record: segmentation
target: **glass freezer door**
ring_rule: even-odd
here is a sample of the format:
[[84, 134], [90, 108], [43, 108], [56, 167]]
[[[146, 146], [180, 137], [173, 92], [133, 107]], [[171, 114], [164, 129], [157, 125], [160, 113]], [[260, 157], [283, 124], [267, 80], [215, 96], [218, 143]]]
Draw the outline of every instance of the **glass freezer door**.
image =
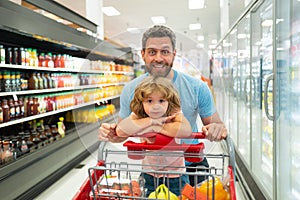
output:
[[289, 200], [300, 199], [300, 132], [299, 134], [300, 126], [300, 11], [300, 0], [292, 0], [284, 1], [276, 0], [276, 17], [277, 21], [276, 26], [276, 33], [277, 37], [276, 44], [276, 85], [278, 96], [278, 103], [276, 100], [276, 110], [278, 110], [276, 120], [276, 135], [278, 139], [276, 155], [278, 160], [277, 164], [278, 168], [277, 187], [277, 199], [287, 199]]
[[237, 74], [238, 74], [236, 83], [239, 85], [240, 89], [238, 98], [237, 104], [238, 116], [239, 120], [238, 121], [238, 137], [237, 148], [243, 160], [250, 166], [250, 147], [251, 135], [250, 130], [251, 132], [250, 108], [248, 98], [251, 93], [250, 78], [249, 80], [251, 70], [250, 65], [250, 16], [248, 13], [242, 21], [238, 24], [237, 29]]
[[272, 31], [273, 26], [272, 19], [272, 0], [266, 0], [256, 10], [252, 11], [251, 19], [252, 47], [252, 57], [251, 61], [252, 67], [252, 74], [253, 80], [256, 84], [252, 85], [255, 91], [251, 93], [252, 97], [252, 114], [251, 118], [252, 128], [252, 150], [251, 154], [252, 166], [252, 171], [253, 175], [261, 186], [262, 189], [266, 196], [272, 198], [273, 194], [273, 110], [272, 112], [273, 104], [273, 74], [272, 51], [273, 50]]

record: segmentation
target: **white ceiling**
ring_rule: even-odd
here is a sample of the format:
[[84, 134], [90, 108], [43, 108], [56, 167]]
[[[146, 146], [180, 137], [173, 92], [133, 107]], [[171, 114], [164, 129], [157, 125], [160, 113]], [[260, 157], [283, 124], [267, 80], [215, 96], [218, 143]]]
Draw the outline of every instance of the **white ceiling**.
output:
[[[118, 16], [113, 16], [109, 17], [104, 14], [104, 36], [121, 44], [128, 45], [138, 49], [141, 47], [141, 42], [142, 32], [147, 28], [153, 25], [151, 18], [153, 16], [165, 16], [167, 21], [165, 25], [171, 27], [175, 32], [177, 36], [177, 49], [180, 51], [187, 52], [193, 49], [197, 49], [197, 43], [204, 43], [204, 49], [207, 50], [209, 45], [213, 39], [220, 40], [220, 0], [205, 0], [205, 9], [189, 10], [188, 7], [188, 0], [118, 0], [103, 0], [103, 6], [113, 6], [122, 13]], [[229, 7], [229, 24], [233, 24], [241, 14], [244, 7], [244, 2], [241, 0], [227, 0]], [[190, 31], [188, 27], [190, 23], [199, 23], [202, 25], [202, 29]], [[130, 33], [125, 30], [128, 28], [139, 28], [141, 33]], [[202, 42], [197, 41], [197, 35], [204, 35], [205, 40]]]

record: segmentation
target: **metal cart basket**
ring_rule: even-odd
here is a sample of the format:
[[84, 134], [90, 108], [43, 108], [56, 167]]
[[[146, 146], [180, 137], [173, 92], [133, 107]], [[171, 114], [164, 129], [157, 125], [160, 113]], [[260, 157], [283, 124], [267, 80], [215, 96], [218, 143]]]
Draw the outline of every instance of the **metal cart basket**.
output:
[[[89, 168], [88, 172], [89, 176], [74, 197], [73, 200], [111, 200], [116, 199], [120, 200], [127, 199], [144, 199], [195, 200], [236, 200], [235, 185], [235, 157], [233, 144], [229, 136], [223, 142], [225, 147], [226, 153], [221, 152], [220, 154], [203, 153], [204, 147], [204, 143], [194, 144], [179, 144], [176, 139], [157, 133], [146, 133], [143, 137], [153, 138], [153, 143], [144, 142], [140, 143], [128, 140], [122, 145], [128, 149], [126, 151], [104, 150], [104, 144], [103, 149], [104, 159], [99, 161], [95, 167]], [[209, 162], [210, 167], [200, 166], [176, 166], [164, 165], [159, 159], [168, 157], [182, 157], [189, 162], [201, 162], [205, 157]], [[153, 184], [154, 191], [149, 192], [145, 184], [145, 174], [151, 174], [153, 178]], [[180, 180], [178, 185], [180, 193], [176, 195], [168, 189], [174, 187], [173, 183], [170, 181], [174, 176]], [[181, 179], [185, 176], [189, 176], [198, 184], [194, 186], [187, 184], [182, 186]], [[116, 154], [121, 158], [128, 157], [131, 162], [117, 161], [117, 159], [109, 162], [107, 158]], [[140, 162], [147, 156], [151, 156], [159, 160], [153, 164]], [[193, 134], [190, 138], [205, 139], [205, 134], [198, 132]], [[204, 181], [199, 183], [200, 179]]]

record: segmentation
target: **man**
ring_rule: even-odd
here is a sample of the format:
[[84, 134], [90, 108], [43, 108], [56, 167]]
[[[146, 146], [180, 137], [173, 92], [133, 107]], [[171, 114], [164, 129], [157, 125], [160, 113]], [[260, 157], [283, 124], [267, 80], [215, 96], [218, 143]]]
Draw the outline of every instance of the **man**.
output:
[[[211, 141], [219, 141], [227, 136], [227, 131], [214, 106], [214, 100], [207, 84], [199, 79], [177, 71], [172, 68], [176, 53], [176, 37], [174, 32], [170, 28], [159, 25], [155, 25], [147, 30], [143, 35], [141, 55], [145, 63], [146, 73], [138, 77], [126, 84], [122, 91], [120, 99], [120, 104], [119, 121], [129, 116], [131, 112], [130, 107], [130, 103], [133, 97], [136, 86], [147, 76], [158, 76], [165, 77], [171, 80], [179, 92], [180, 94], [181, 104], [183, 113], [190, 123], [192, 127], [193, 132], [198, 132], [196, 123], [197, 117], [199, 114], [203, 124], [202, 130], [206, 135], [207, 139]], [[117, 136], [115, 131], [117, 124], [111, 124], [103, 123], [99, 129], [98, 139], [102, 141], [118, 142], [122, 142], [127, 138], [121, 138]], [[206, 158], [200, 163], [186, 163], [186, 165], [195, 166], [202, 165], [208, 167], [208, 164]], [[182, 139], [182, 142], [187, 143], [198, 143], [198, 140]], [[191, 185], [193, 185], [194, 179], [190, 178]]]

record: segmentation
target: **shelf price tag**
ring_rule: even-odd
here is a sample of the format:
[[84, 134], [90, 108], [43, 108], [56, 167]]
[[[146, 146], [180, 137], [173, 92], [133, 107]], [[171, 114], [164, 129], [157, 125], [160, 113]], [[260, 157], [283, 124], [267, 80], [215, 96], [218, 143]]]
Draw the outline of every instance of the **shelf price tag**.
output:
[[16, 94], [11, 95], [13, 96], [14, 101], [18, 101], [18, 98]]

